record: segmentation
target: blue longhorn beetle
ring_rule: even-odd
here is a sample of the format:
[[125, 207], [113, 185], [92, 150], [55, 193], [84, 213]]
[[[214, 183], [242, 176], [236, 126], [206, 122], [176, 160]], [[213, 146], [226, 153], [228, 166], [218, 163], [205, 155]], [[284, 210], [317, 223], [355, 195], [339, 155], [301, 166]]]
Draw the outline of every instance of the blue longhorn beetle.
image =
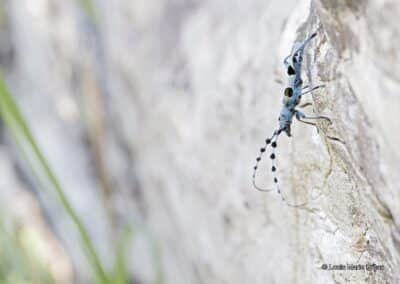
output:
[[[263, 154], [266, 150], [267, 145], [271, 145], [272, 151], [270, 158], [272, 162], [272, 167], [271, 169], [274, 175], [274, 184], [275, 182], [277, 192], [281, 195], [282, 199], [288, 206], [295, 207], [303, 206], [305, 203], [296, 205], [288, 203], [281, 193], [276, 175], [275, 152], [277, 145], [277, 141], [279, 136], [282, 132], [286, 133], [288, 137], [291, 137], [291, 125], [294, 116], [300, 122], [314, 126], [318, 128], [315, 123], [307, 121], [305, 120], [316, 120], [320, 119], [325, 120], [331, 123], [331, 120], [325, 116], [307, 116], [295, 108], [300, 104], [302, 96], [325, 86], [323, 85], [319, 85], [312, 88], [308, 86], [303, 87], [303, 82], [301, 78], [301, 72], [303, 59], [303, 55], [305, 47], [312, 39], [316, 37], [317, 33], [315, 32], [302, 42], [295, 44], [290, 55], [289, 55], [284, 59], [284, 63], [288, 77], [287, 85], [284, 91], [283, 106], [279, 116], [279, 128], [275, 131], [271, 137], [265, 140], [265, 146], [260, 149], [259, 155], [256, 159], [256, 163], [253, 169], [253, 185], [258, 191], [268, 192], [274, 189], [261, 188], [256, 183], [256, 174], [258, 166]], [[340, 139], [329, 136], [325, 136], [329, 139], [337, 141], [341, 141]], [[310, 104], [307, 103], [298, 107], [303, 107]]]

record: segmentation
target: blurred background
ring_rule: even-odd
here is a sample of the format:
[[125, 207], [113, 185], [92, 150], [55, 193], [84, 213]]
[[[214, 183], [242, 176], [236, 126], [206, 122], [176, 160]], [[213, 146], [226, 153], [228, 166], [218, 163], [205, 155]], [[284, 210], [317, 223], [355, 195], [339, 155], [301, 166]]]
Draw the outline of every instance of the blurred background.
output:
[[[217, 1], [181, 0], [0, 0], [0, 283], [121, 283], [398, 283], [400, 275], [399, 186], [397, 178], [400, 169], [398, 111], [400, 107], [400, 27], [397, 21], [400, 14], [400, 2], [393, 0], [285, 0]], [[305, 101], [313, 104], [303, 112], [311, 115], [322, 114], [332, 118], [332, 126], [319, 121], [318, 129], [294, 122], [292, 139], [281, 136], [277, 152], [278, 174], [282, 191], [289, 201], [307, 202], [302, 208], [294, 209], [287, 206], [275, 192], [266, 194], [255, 191], [251, 183], [252, 169], [260, 148], [276, 127], [286, 74], [282, 62], [295, 43], [317, 30], [319, 35], [306, 49], [303, 80], [311, 85], [325, 84], [326, 88], [310, 95]], [[384, 271], [324, 271], [322, 264], [383, 264]], [[260, 183], [271, 187], [273, 178], [268, 159], [260, 165]], [[326, 139], [326, 135], [339, 137], [345, 144]]]

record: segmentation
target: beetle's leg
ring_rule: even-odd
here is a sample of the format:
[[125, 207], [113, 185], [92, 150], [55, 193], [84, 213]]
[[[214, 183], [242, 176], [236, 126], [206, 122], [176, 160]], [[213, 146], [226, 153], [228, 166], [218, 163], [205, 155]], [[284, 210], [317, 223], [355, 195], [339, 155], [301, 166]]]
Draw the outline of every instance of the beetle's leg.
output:
[[[296, 110], [295, 115], [297, 120], [303, 123], [314, 126], [317, 130], [319, 134], [319, 128], [316, 123], [310, 122], [303, 120], [304, 119], [310, 119], [310, 117], [306, 117], [302, 112]], [[345, 142], [340, 139], [336, 137], [331, 136], [324, 134], [325, 137], [331, 140], [339, 142], [343, 144], [345, 144]], [[331, 121], [329, 118], [325, 117], [312, 117], [317, 119], [319, 118], [323, 118], [328, 119], [331, 123]]]
[[305, 119], [315, 119], [313, 120], [318, 119], [322, 119], [327, 121], [331, 124], [332, 122], [330, 118], [325, 116], [312, 116], [314, 117], [310, 116], [306, 116], [302, 118]]
[[288, 56], [284, 58], [284, 62], [283, 62], [285, 66], [286, 67], [287, 67], [291, 64], [288, 62], [288, 60], [291, 56], [291, 54], [288, 55]]
[[[313, 88], [306, 91], [301, 94], [302, 95], [309, 93], [320, 88], [322, 88], [326, 86], [324, 85], [320, 85], [313, 87]], [[306, 87], [310, 87], [308, 86], [307, 86], [302, 89], [305, 89]]]
[[311, 106], [313, 104], [311, 102], [307, 102], [305, 103], [304, 103], [299, 106], [300, 108], [304, 108], [308, 106]]
[[[305, 119], [322, 119], [326, 120], [330, 123], [332, 123], [331, 119], [329, 117], [323, 116], [317, 116], [311, 117], [313, 116], [307, 116], [303, 113], [297, 110], [295, 111], [295, 115], [298, 120]], [[302, 122], [304, 122], [303, 120]]]

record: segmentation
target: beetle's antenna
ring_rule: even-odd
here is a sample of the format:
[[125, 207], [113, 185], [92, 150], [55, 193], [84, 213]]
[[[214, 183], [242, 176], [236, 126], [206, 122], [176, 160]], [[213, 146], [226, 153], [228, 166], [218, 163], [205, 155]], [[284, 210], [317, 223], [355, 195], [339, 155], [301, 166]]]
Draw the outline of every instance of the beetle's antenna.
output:
[[271, 143], [275, 143], [276, 146], [276, 139], [280, 133], [280, 131], [275, 131], [271, 137], [272, 138], [267, 138], [265, 141], [265, 146], [261, 148], [260, 149], [259, 155], [256, 159], [256, 163], [254, 167], [253, 168], [253, 174], [252, 179], [254, 188], [260, 191], [264, 192], [268, 192], [273, 190], [274, 189], [264, 188], [263, 188], [257, 185], [256, 180], [256, 175], [258, 167], [264, 153], [265, 153], [266, 149]]
[[299, 207], [304, 206], [307, 202], [299, 204], [292, 204], [288, 202], [284, 196], [283, 196], [279, 186], [279, 182], [276, 174], [277, 170], [276, 163], [276, 155], [275, 151], [277, 147], [277, 141], [280, 134], [282, 129], [275, 131], [271, 138], [267, 138], [265, 141], [265, 147], [260, 148], [260, 152], [258, 157], [256, 159], [256, 164], [253, 169], [253, 187], [259, 191], [265, 192], [269, 192], [274, 190], [274, 188], [264, 188], [257, 185], [256, 180], [256, 174], [258, 167], [263, 155], [266, 151], [267, 146], [271, 144], [272, 150], [270, 156], [271, 161], [272, 165], [271, 170], [273, 174], [273, 180], [276, 186], [276, 191], [281, 197], [282, 201], [286, 203], [289, 207]]

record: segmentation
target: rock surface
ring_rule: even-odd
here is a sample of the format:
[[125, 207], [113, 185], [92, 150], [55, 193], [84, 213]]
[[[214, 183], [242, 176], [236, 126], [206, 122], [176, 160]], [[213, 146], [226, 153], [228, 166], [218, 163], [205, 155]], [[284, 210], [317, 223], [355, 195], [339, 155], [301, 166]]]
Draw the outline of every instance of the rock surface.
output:
[[[99, 20], [93, 24], [73, 1], [43, 1], [12, 0], [5, 4], [8, 25], [2, 31], [6, 40], [0, 52], [0, 62], [7, 71], [8, 81], [42, 148], [68, 192], [69, 197], [87, 225], [104, 259], [112, 250], [110, 245], [120, 227], [127, 223], [145, 228], [161, 249], [161, 262], [166, 283], [397, 283], [400, 279], [400, 188], [397, 178], [400, 168], [398, 112], [400, 107], [400, 29], [397, 20], [400, 15], [400, 3], [394, 0], [232, 1], [163, 0], [153, 1], [94, 1]], [[325, 88], [314, 92], [305, 100], [314, 104], [303, 111], [309, 114], [330, 116], [333, 124], [318, 122], [320, 130], [294, 121], [291, 139], [281, 136], [277, 150], [278, 174], [283, 195], [291, 202], [307, 202], [302, 208], [289, 208], [275, 192], [265, 194], [255, 191], [251, 184], [252, 169], [259, 148], [276, 127], [283, 91], [275, 79], [286, 80], [282, 62], [296, 41], [300, 41], [317, 29], [318, 35], [305, 50], [304, 81], [311, 85], [326, 84]], [[79, 279], [83, 283], [89, 276], [72, 227], [56, 201], [43, 192], [40, 196], [53, 228], [72, 256]], [[136, 279], [151, 284], [155, 277], [152, 261], [133, 261], [131, 267]], [[323, 265], [382, 264], [384, 270], [323, 270]], [[269, 159], [260, 165], [260, 182], [272, 187]], [[145, 257], [150, 251], [137, 246], [132, 251], [132, 258]], [[327, 135], [340, 138], [345, 144], [327, 139]], [[37, 184], [26, 184], [38, 193]], [[29, 171], [27, 166], [19, 162], [22, 168]]]

